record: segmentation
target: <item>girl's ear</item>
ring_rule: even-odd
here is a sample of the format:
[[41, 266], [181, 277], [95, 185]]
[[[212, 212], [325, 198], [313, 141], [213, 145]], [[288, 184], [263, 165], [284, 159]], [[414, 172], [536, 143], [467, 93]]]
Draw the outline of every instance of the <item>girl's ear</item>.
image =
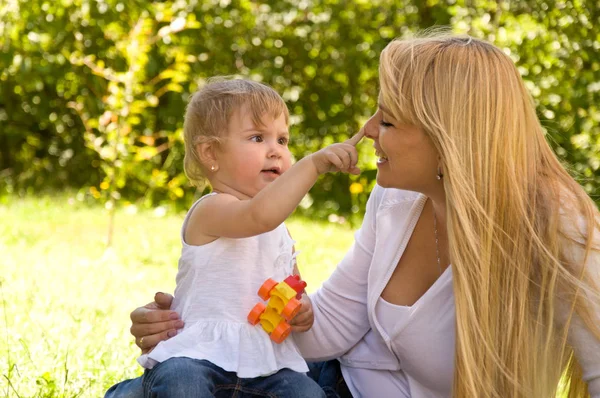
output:
[[214, 169], [216, 165], [218, 168], [217, 161], [215, 143], [211, 142], [207, 143], [201, 143], [196, 145], [196, 150], [199, 158], [204, 167], [208, 169]]

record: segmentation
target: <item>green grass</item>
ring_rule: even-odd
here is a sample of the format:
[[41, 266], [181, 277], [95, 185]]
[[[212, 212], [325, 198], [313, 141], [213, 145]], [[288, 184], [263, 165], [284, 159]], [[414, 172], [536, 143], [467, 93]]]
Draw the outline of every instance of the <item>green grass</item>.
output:
[[[154, 212], [135, 212], [125, 209], [117, 212], [112, 250], [105, 248], [109, 217], [103, 208], [86, 206], [70, 199], [44, 197], [23, 199], [11, 198], [0, 206], [0, 351], [0, 395], [11, 397], [101, 397], [111, 385], [123, 379], [138, 376], [142, 371], [135, 361], [138, 351], [129, 333], [129, 313], [136, 307], [150, 301], [156, 291], [173, 291], [180, 245], [179, 232], [183, 215], [158, 215]], [[352, 230], [343, 226], [292, 219], [287, 224], [296, 242], [300, 269], [312, 292], [330, 274], [352, 242]]]

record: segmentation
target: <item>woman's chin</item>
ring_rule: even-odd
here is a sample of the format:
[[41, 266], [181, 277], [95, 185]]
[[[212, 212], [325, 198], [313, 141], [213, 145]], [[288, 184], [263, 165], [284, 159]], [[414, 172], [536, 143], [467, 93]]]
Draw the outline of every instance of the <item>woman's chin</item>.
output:
[[392, 188], [405, 190], [409, 190], [404, 182], [395, 180], [389, 176], [387, 176], [381, 175], [384, 173], [378, 172], [376, 176], [376, 181], [378, 185], [384, 188]]
[[376, 181], [378, 185], [384, 188], [391, 188], [393, 187], [390, 183], [389, 179], [382, 176], [380, 172], [378, 172], [376, 176]]

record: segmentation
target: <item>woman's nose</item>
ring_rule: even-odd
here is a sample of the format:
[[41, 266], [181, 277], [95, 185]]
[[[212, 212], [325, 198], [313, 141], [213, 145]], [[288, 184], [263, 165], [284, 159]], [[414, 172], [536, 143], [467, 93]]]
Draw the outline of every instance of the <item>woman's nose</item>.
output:
[[367, 138], [374, 139], [378, 138], [379, 131], [377, 118], [377, 114], [375, 114], [367, 121], [363, 127], [364, 133]]

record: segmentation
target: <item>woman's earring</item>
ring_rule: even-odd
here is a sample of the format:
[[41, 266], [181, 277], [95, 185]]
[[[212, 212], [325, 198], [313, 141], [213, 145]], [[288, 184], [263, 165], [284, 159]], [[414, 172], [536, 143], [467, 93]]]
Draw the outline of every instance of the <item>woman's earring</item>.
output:
[[441, 170], [441, 168], [442, 167], [438, 166], [437, 171], [437, 180], [441, 180], [442, 179], [444, 175]]
[[211, 165], [210, 170], [214, 172], [215, 171], [219, 168], [214, 165]]

